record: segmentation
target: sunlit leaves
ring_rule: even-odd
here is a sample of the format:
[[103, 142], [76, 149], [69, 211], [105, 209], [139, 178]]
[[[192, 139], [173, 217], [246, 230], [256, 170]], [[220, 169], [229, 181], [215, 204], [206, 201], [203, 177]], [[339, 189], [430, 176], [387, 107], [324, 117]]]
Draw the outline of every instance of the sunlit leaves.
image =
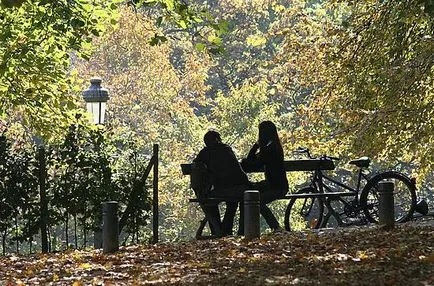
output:
[[196, 49], [200, 52], [204, 51], [206, 47], [204, 43], [197, 43], [195, 46]]
[[[334, 37], [333, 45], [325, 51], [325, 64], [322, 69], [324, 75], [322, 89], [317, 91], [310, 115], [314, 122], [322, 121], [325, 133], [329, 133], [330, 127], [335, 129], [332, 140], [337, 139], [334, 143], [344, 140], [351, 145], [347, 146], [353, 151], [389, 159], [409, 159], [421, 164], [423, 173], [427, 166], [426, 152], [430, 147], [425, 142], [429, 141], [433, 132], [430, 116], [432, 109], [426, 102], [432, 99], [433, 78], [432, 73], [434, 45], [428, 34], [432, 34], [433, 18], [424, 12], [423, 4], [417, 1], [383, 2], [360, 1], [346, 8], [345, 25], [340, 29], [329, 28], [328, 33]], [[345, 0], [342, 4], [334, 6], [335, 11], [344, 6]], [[327, 126], [327, 122], [333, 122], [332, 125]], [[327, 45], [333, 44], [326, 39]]]
[[140, 1], [135, 5], [143, 10], [150, 9], [154, 12], [154, 16], [157, 15], [155, 22], [160, 29], [159, 33], [156, 33], [150, 41], [153, 46], [164, 42], [169, 38], [177, 38], [176, 33], [186, 33], [201, 41], [199, 46], [197, 46], [199, 52], [205, 50], [215, 54], [224, 52], [221, 35], [228, 32], [228, 24], [226, 21], [217, 19], [205, 9], [198, 4], [177, 0], [152, 0], [150, 1]]
[[[44, 1], [40, 3], [34, 3], [29, 1], [13, 9], [0, 7], [0, 55], [0, 93], [1, 101], [0, 110], [3, 120], [12, 121], [17, 117], [22, 118], [27, 125], [35, 129], [42, 135], [48, 138], [55, 129], [67, 125], [70, 120], [67, 114], [74, 102], [74, 97], [67, 95], [72, 83], [67, 79], [67, 75], [70, 63], [70, 52], [74, 51], [83, 57], [87, 56], [90, 48], [89, 42], [96, 35], [100, 35], [104, 29], [103, 22], [113, 20], [115, 15], [109, 7], [116, 8], [115, 6], [107, 6], [107, 1], [93, 1], [91, 6], [89, 1], [76, 1], [74, 5], [56, 1]], [[112, 1], [110, 3], [114, 4], [120, 1]]]
[[[262, 120], [270, 120], [274, 121], [277, 117], [277, 112], [279, 105], [270, 101], [267, 92], [267, 82], [259, 82], [254, 84], [247, 83], [242, 86], [232, 88], [228, 95], [219, 94], [215, 102], [215, 106], [212, 111], [212, 120], [220, 131], [225, 141], [235, 147], [247, 152], [251, 144], [256, 141], [257, 131], [257, 127]], [[246, 154], [240, 154], [241, 157]]]
[[267, 39], [262, 36], [258, 35], [252, 35], [247, 38], [247, 44], [248, 44], [255, 47], [265, 45]]

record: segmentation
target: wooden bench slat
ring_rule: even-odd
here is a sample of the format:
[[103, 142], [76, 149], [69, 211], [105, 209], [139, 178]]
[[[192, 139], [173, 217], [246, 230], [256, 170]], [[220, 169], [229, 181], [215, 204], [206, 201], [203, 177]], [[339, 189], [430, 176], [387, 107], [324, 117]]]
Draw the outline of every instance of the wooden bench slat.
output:
[[[298, 198], [316, 198], [337, 197], [350, 196], [354, 196], [357, 194], [353, 192], [327, 192], [325, 193], [313, 193], [293, 194], [289, 194], [284, 196], [286, 197], [278, 198], [277, 200], [287, 199]], [[210, 197], [208, 198], [204, 198], [200, 199], [196, 198], [189, 199], [189, 202], [204, 203], [217, 203], [225, 201], [239, 201], [241, 200], [234, 199], [220, 198]]]
[[294, 194], [289, 194], [284, 197], [284, 199], [298, 198], [302, 198], [321, 197], [333, 197], [350, 196], [354, 196], [357, 194], [354, 192], [327, 192], [323, 193], [314, 193]]
[[[225, 201], [232, 201], [224, 198], [204, 198], [200, 199], [196, 198], [191, 198], [193, 199], [189, 199], [189, 202], [206, 203], [217, 203]], [[236, 201], [240, 201], [238, 200], [233, 200]]]
[[[326, 170], [333, 170], [335, 167], [333, 160], [317, 159], [305, 159], [303, 160], [288, 160], [284, 161], [285, 172], [300, 171], [305, 171]], [[191, 175], [191, 164], [181, 164], [181, 168], [183, 175]], [[258, 168], [254, 169], [245, 170], [246, 173], [251, 173], [264, 172], [263, 168]]]

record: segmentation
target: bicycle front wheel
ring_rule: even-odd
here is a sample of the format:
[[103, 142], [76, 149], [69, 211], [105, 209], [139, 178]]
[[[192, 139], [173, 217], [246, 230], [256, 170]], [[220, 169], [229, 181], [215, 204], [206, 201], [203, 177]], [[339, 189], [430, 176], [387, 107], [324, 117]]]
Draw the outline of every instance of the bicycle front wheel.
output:
[[376, 223], [378, 222], [378, 183], [387, 181], [394, 183], [394, 202], [395, 222], [403, 222], [408, 221], [412, 217], [416, 204], [416, 190], [415, 185], [408, 177], [401, 173], [393, 171], [388, 171], [379, 174], [370, 179], [361, 193], [360, 202], [367, 219], [371, 222]]
[[[318, 198], [291, 198], [286, 209], [284, 221], [286, 231], [297, 231], [305, 229], [314, 229], [320, 227], [323, 215], [324, 206], [322, 200]], [[310, 187], [305, 187], [296, 192], [296, 194], [301, 194], [318, 193], [314, 188]]]

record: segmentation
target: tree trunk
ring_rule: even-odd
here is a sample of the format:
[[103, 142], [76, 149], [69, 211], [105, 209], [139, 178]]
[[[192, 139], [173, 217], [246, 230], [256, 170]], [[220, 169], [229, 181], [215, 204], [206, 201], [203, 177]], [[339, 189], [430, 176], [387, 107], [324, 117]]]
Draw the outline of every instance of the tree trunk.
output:
[[29, 253], [32, 254], [32, 249], [33, 235], [30, 234], [31, 232], [30, 226], [31, 222], [29, 218], [28, 225], [28, 229], [30, 237], [29, 238]]
[[86, 217], [84, 216], [82, 221], [83, 229], [83, 247], [86, 248], [87, 242], [87, 236], [86, 221]]
[[18, 232], [18, 220], [16, 215], [15, 217], [15, 231], [16, 247], [16, 252], [18, 255], [19, 251], [19, 247]]
[[70, 248], [69, 247], [69, 226], [68, 228], [69, 222], [68, 215], [66, 212], [65, 225], [66, 225], [65, 230], [65, 235], [66, 249]]
[[75, 249], [78, 249], [78, 242], [77, 227], [77, 216], [78, 215], [74, 214], [74, 233], [75, 245]]
[[42, 253], [46, 253], [49, 252], [49, 245], [47, 233], [48, 232], [48, 228], [47, 224], [49, 219], [48, 216], [48, 204], [46, 196], [46, 158], [44, 146], [40, 146], [38, 150], [38, 169], [39, 173], [38, 177], [40, 198], [40, 225], [41, 237]]
[[4, 256], [6, 253], [6, 239], [7, 229], [5, 229], [2, 236], [2, 252]]

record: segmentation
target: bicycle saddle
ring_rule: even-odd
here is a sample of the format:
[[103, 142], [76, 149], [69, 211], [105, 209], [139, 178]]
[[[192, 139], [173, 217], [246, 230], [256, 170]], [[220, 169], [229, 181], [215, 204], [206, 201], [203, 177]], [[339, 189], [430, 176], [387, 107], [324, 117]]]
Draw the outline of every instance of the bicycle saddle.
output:
[[360, 159], [350, 161], [349, 164], [351, 164], [361, 168], [364, 167], [366, 168], [369, 167], [370, 161], [371, 160], [367, 157], [363, 157], [359, 158]]

